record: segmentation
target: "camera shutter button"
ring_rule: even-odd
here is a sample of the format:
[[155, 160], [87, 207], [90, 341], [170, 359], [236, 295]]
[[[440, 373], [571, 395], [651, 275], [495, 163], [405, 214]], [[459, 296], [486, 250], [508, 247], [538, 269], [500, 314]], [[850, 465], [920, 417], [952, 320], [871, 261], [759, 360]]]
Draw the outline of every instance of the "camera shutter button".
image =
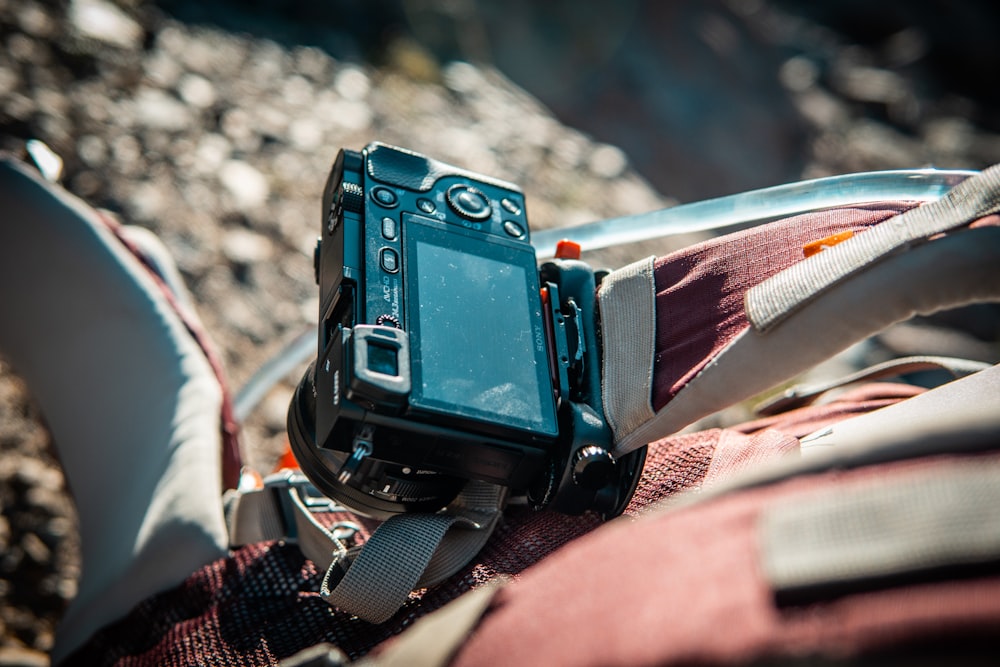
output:
[[457, 184], [447, 189], [446, 200], [450, 208], [461, 217], [474, 221], [480, 221], [488, 219], [492, 214], [490, 200], [480, 190], [465, 184]]

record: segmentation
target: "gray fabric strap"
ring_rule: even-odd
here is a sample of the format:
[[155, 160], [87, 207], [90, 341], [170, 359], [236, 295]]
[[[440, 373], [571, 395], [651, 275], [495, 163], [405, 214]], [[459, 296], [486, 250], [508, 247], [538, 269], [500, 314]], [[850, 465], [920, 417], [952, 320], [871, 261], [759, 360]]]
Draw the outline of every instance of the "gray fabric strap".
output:
[[616, 456], [678, 431], [708, 415], [759, 394], [793, 378], [848, 347], [902, 320], [976, 302], [994, 302], [1000, 299], [1000, 227], [984, 226], [957, 231], [884, 259], [836, 285], [802, 307], [780, 325], [763, 335], [749, 328], [738, 335], [645, 424], [623, 437], [616, 433]]
[[331, 585], [330, 580], [340, 559], [328, 569], [320, 593], [330, 604], [372, 623], [381, 623], [392, 617], [406, 601], [410, 592], [416, 587], [424, 569], [446, 533], [459, 518], [441, 514], [400, 514], [392, 517], [379, 526], [338, 583]]
[[602, 390], [605, 414], [617, 439], [634, 430], [654, 416], [651, 400], [656, 329], [654, 266], [654, 257], [649, 257], [612, 272], [602, 282], [598, 296], [603, 340], [612, 341], [613, 345], [604, 345], [602, 365]]
[[0, 352], [27, 384], [48, 425], [77, 510], [82, 566], [76, 596], [62, 616], [52, 652], [53, 664], [58, 664], [102, 627], [120, 619], [143, 600], [180, 584], [195, 570], [226, 555], [226, 530], [220, 505], [221, 485], [219, 422], [222, 389], [206, 357], [151, 274], [86, 203], [46, 183], [24, 165], [0, 155], [0, 303], [3, 307]]
[[950, 567], [1000, 562], [1000, 470], [996, 466], [983, 468], [978, 462], [942, 466], [927, 474], [901, 482], [867, 484], [857, 489], [840, 489], [781, 504], [765, 511], [759, 525], [759, 542], [764, 572], [776, 593], [816, 590], [836, 590], [856, 584], [919, 574]]
[[805, 259], [749, 290], [746, 295], [746, 313], [753, 327], [759, 331], [768, 331], [800, 307], [835, 284], [893, 252], [969, 223], [981, 217], [1000, 211], [1000, 165], [996, 165], [957, 185], [939, 200], [923, 205], [894, 217], [824, 251]]
[[[403, 514], [392, 517], [381, 525], [348, 564], [342, 556], [331, 563], [320, 593], [330, 604], [372, 623], [386, 622], [403, 606], [412, 590], [437, 583], [464, 567], [479, 551], [493, 532], [506, 500], [507, 488], [485, 482], [471, 481], [456, 500], [445, 511], [435, 514]], [[331, 581], [347, 565], [347, 570], [338, 582]]]
[[814, 385], [796, 385], [758, 405], [753, 409], [757, 414], [766, 416], [809, 405], [817, 398], [827, 392], [850, 384], [896, 378], [904, 375], [923, 371], [942, 370], [949, 372], [953, 380], [989, 368], [990, 364], [983, 362], [951, 357], [929, 356], [911, 356], [888, 361], [868, 367], [834, 380]]
[[392, 617], [406, 601], [410, 591], [439, 583], [466, 565], [481, 549], [496, 527], [506, 501], [507, 488], [479, 481], [469, 482], [458, 497], [444, 511], [434, 514], [406, 514], [393, 517], [382, 523], [363, 546], [350, 548], [335, 527], [331, 530], [318, 520], [312, 506], [318, 501], [304, 493], [304, 478], [291, 476], [269, 480], [264, 488], [227, 497], [227, 510], [231, 545], [236, 546], [264, 540], [287, 539], [295, 541], [304, 555], [326, 573], [320, 593], [330, 604], [372, 623], [381, 623]]
[[888, 462], [945, 454], [970, 454], [996, 449], [1000, 425], [1000, 366], [993, 366], [983, 371], [951, 382], [889, 406], [840, 421], [800, 439], [800, 457], [786, 456], [745, 471], [699, 493], [671, 497], [668, 509], [707, 501], [720, 496], [775, 483], [792, 478], [837, 469], [851, 469]]
[[280, 504], [275, 494], [261, 490], [243, 493], [234, 490], [228, 490], [223, 497], [229, 534], [229, 546], [240, 546], [253, 543], [284, 538], [286, 533]]

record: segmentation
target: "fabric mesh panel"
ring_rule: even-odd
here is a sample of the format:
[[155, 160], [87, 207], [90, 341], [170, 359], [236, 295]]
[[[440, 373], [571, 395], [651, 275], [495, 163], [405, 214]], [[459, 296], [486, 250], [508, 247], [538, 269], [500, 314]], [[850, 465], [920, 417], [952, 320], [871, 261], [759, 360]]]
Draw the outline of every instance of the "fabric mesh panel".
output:
[[[410, 600], [388, 623], [372, 625], [333, 608], [318, 596], [323, 574], [292, 545], [273, 541], [248, 545], [192, 574], [182, 585], [144, 602], [121, 621], [102, 630], [64, 664], [169, 667], [194, 664], [244, 667], [270, 665], [303, 649], [324, 642], [334, 644], [354, 660], [422, 616], [499, 575], [517, 575], [577, 537], [586, 534], [602, 523], [593, 513], [575, 517], [511, 507], [474, 563], [438, 586], [411, 594]], [[625, 516], [636, 516], [649, 505], [675, 493], [698, 486], [707, 469], [720, 430], [669, 438], [651, 445], [643, 478]], [[375, 526], [370, 520], [346, 517], [363, 525], [362, 540]], [[342, 514], [328, 517], [329, 523], [346, 518]]]
[[[438, 586], [413, 593], [402, 609], [388, 622], [374, 626], [333, 608], [318, 596], [323, 574], [293, 545], [273, 541], [248, 545], [192, 574], [182, 585], [142, 603], [121, 621], [102, 630], [64, 664], [169, 667], [194, 664], [243, 667], [278, 664], [279, 660], [322, 642], [335, 645], [354, 660], [412, 624], [419, 617], [437, 609], [466, 592], [501, 575], [517, 576], [571, 541], [595, 529], [602, 521], [592, 514], [575, 517], [511, 507], [474, 563]], [[751, 440], [766, 431], [805, 432], [848, 415], [887, 405], [921, 390], [901, 385], [882, 383], [855, 389], [827, 405], [809, 407], [746, 424], [742, 428], [680, 434], [651, 444], [640, 483], [622, 521], [641, 515], [654, 504], [702, 486], [722, 436]], [[352, 520], [362, 528], [356, 542], [362, 543], [378, 524], [372, 520], [342, 512], [325, 515], [325, 523]]]

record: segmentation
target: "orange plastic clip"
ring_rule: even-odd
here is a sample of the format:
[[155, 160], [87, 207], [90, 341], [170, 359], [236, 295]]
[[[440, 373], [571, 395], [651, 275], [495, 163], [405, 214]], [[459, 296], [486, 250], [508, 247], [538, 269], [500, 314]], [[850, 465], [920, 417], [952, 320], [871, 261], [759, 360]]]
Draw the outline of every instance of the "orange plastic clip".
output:
[[568, 259], [575, 260], [580, 259], [582, 249], [580, 244], [576, 242], [566, 239], [564, 239], [557, 242], [555, 253], [555, 257], [561, 259]]
[[810, 257], [826, 249], [836, 245], [850, 238], [854, 235], [854, 231], [849, 231], [840, 232], [821, 239], [808, 242], [803, 247], [803, 251], [806, 258]]

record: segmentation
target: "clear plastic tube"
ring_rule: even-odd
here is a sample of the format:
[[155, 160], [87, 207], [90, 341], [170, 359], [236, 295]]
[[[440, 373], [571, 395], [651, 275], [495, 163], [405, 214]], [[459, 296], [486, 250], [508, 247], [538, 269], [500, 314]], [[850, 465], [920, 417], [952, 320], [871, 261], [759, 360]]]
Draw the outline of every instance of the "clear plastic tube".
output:
[[580, 244], [583, 250], [591, 250], [667, 236], [747, 225], [828, 208], [882, 201], [932, 201], [939, 198], [952, 187], [977, 172], [965, 170], [918, 169], [859, 173], [801, 181], [643, 213], [563, 228], [541, 230], [533, 233], [532, 242], [540, 259], [552, 257], [558, 240], [568, 239]]
[[309, 327], [290, 339], [247, 380], [234, 397], [233, 402], [234, 417], [237, 423], [244, 423], [257, 406], [276, 385], [295, 371], [301, 369], [311, 357], [315, 356], [317, 349], [317, 333], [315, 325]]

